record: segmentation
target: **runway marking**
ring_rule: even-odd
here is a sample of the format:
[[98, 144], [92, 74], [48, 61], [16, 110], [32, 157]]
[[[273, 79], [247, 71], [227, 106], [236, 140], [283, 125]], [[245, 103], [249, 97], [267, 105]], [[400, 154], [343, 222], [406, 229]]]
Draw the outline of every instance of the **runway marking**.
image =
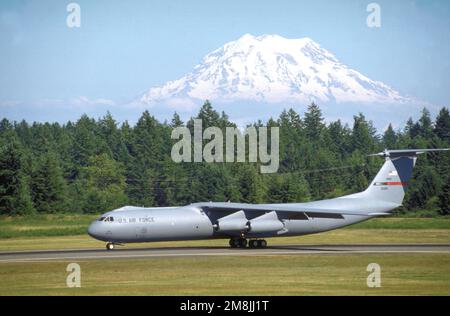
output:
[[322, 250], [324, 251], [317, 250], [313, 251], [309, 250], [291, 251], [251, 252], [245, 251], [239, 252], [224, 252], [202, 253], [171, 253], [165, 254], [161, 253], [155, 254], [148, 254], [134, 255], [130, 254], [122, 255], [117, 254], [113, 255], [87, 256], [50, 257], [14, 259], [0, 259], [0, 262], [4, 263], [17, 262], [33, 262], [73, 260], [98, 259], [146, 258], [157, 257], [180, 257], [187, 256], [185, 257], [200, 256], [261, 256], [284, 255], [322, 254], [346, 255], [351, 254], [421, 254], [425, 253], [432, 254], [449, 254], [449, 251], [429, 250], [386, 250], [388, 251], [380, 250], [348, 250], [336, 251]]

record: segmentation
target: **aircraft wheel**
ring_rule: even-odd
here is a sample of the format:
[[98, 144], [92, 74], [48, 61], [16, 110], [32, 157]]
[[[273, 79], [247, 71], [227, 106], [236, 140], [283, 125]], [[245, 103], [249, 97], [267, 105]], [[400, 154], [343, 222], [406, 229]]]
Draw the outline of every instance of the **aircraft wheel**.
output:
[[249, 243], [249, 247], [252, 248], [256, 248], [258, 245], [258, 241], [256, 240], [250, 240]]
[[234, 238], [232, 238], [231, 240], [230, 238], [229, 244], [231, 248], [237, 248], [239, 245], [239, 240], [238, 240]]
[[267, 247], [267, 243], [266, 240], [260, 240], [259, 244], [261, 248], [266, 248]]
[[114, 244], [112, 243], [107, 243], [106, 245], [106, 249], [109, 250], [113, 250], [114, 248]]
[[239, 240], [239, 247], [242, 248], [246, 248], [247, 246], [247, 239], [243, 238]]

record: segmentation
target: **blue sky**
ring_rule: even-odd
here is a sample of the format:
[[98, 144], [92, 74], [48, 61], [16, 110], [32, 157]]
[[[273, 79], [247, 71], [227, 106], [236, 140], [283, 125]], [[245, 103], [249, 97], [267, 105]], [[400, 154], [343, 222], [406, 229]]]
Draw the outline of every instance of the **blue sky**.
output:
[[[450, 1], [376, 1], [381, 7], [381, 28], [368, 28], [366, 24], [366, 5], [374, 1], [345, 0], [341, 1], [234, 1], [161, 1], [75, 0], [81, 7], [81, 28], [68, 28], [66, 24], [66, 5], [72, 1], [57, 0], [11, 1], [1, 0], [0, 7], [0, 115], [17, 119], [21, 116], [34, 119], [18, 106], [12, 110], [13, 104], [36, 103], [43, 107], [58, 100], [74, 100], [81, 103], [110, 102], [117, 104], [127, 102], [151, 87], [180, 77], [191, 70], [205, 54], [247, 33], [255, 35], [276, 34], [289, 38], [310, 37], [346, 64], [373, 79], [382, 81], [401, 92], [435, 104], [449, 106], [450, 96]], [[56, 111], [50, 120], [57, 120], [60, 112]]]

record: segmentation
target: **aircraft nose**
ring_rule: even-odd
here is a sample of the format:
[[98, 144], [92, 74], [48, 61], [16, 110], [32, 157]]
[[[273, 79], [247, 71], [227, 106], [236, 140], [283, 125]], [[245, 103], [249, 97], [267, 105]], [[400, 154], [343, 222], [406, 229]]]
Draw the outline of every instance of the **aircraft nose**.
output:
[[99, 227], [101, 223], [97, 221], [93, 221], [88, 228], [88, 234], [92, 237], [96, 239], [99, 239], [100, 235], [100, 227]]

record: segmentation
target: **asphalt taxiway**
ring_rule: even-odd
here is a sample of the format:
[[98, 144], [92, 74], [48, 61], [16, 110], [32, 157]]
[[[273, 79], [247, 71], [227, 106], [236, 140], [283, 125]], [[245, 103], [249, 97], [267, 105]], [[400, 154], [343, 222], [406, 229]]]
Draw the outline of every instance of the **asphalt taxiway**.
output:
[[262, 249], [236, 249], [221, 247], [167, 247], [131, 248], [117, 246], [112, 252], [105, 249], [80, 249], [58, 250], [30, 251], [0, 252], [0, 263], [19, 262], [56, 261], [79, 260], [106, 259], [132, 259], [158, 257], [177, 257], [200, 256], [259, 256], [282, 255], [303, 255], [310, 254], [321, 255], [376, 254], [405, 254], [420, 253], [425, 255], [435, 253], [446, 254], [450, 254], [450, 244], [380, 244], [338, 245], [293, 245], [273, 246]]

